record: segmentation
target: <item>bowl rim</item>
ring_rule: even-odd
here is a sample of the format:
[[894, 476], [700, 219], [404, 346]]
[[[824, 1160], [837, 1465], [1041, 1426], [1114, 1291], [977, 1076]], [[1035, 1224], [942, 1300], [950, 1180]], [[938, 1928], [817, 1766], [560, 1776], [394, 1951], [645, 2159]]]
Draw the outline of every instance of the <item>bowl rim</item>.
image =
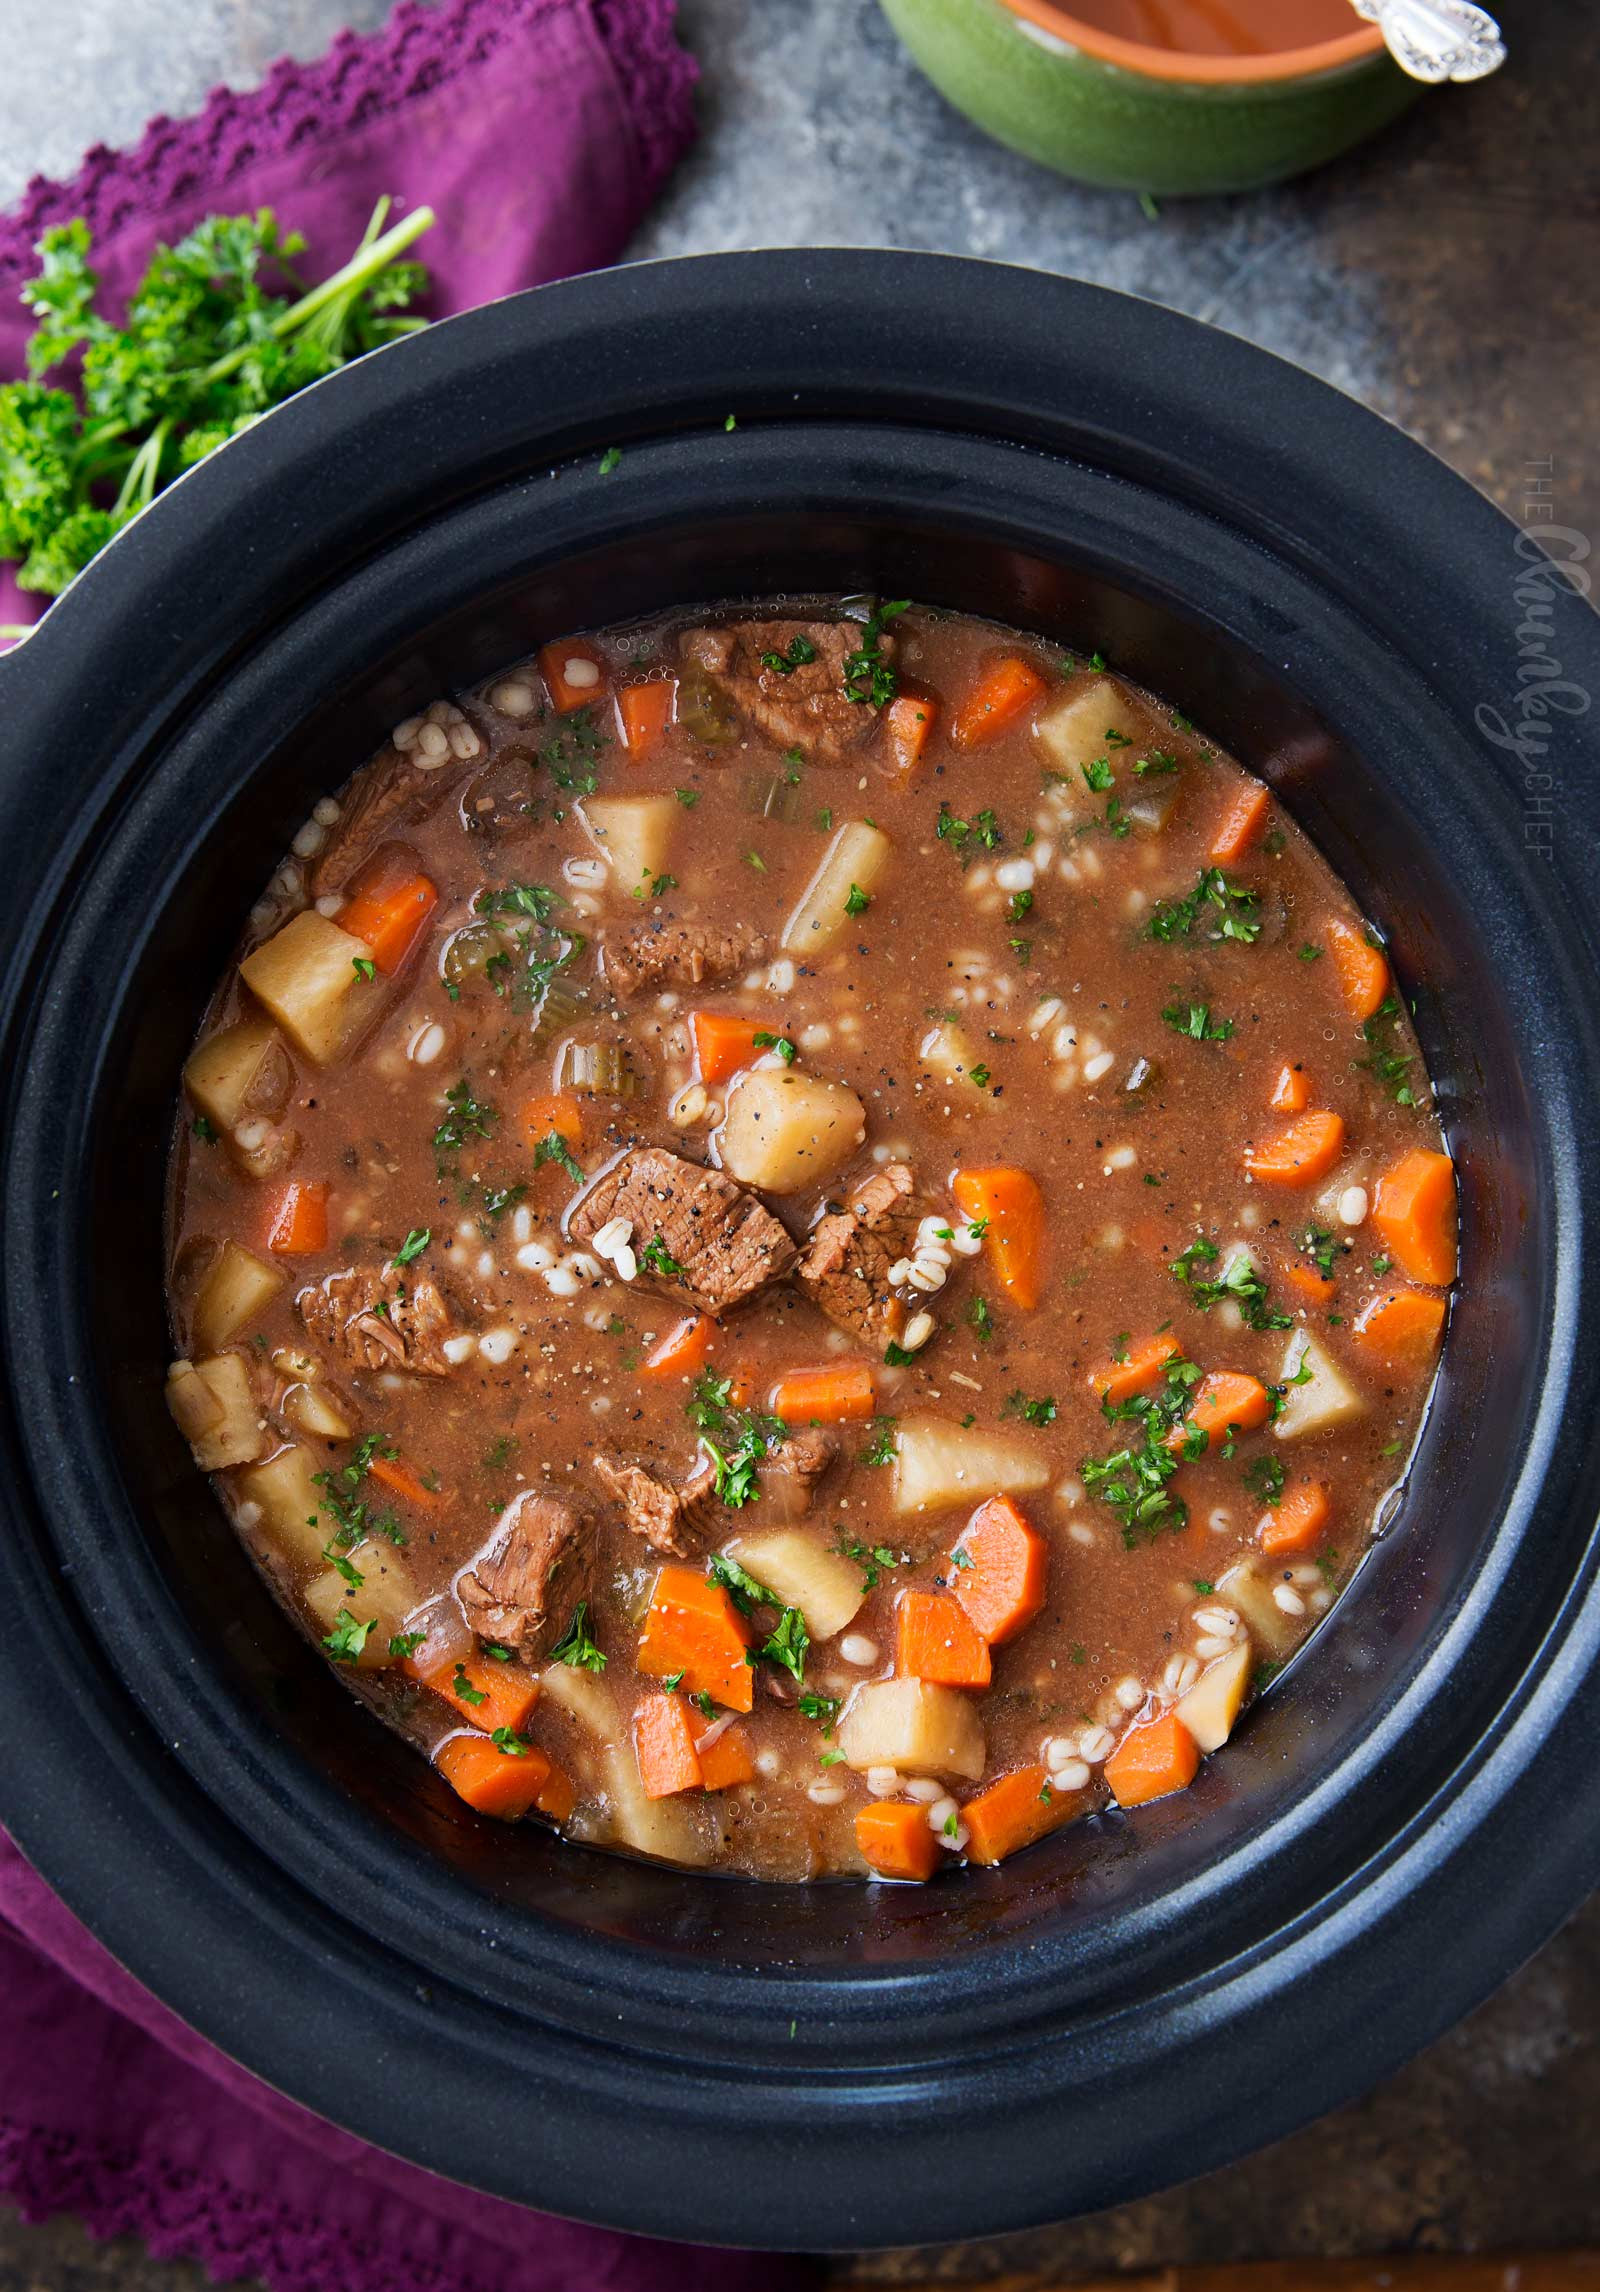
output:
[[[26, 960], [33, 941], [59, 936], [70, 901], [53, 748], [94, 716], [78, 668], [93, 657], [101, 680], [93, 736], [112, 780], [95, 833], [136, 790], [151, 722], [172, 742], [204, 677], [230, 668], [245, 607], [214, 580], [220, 551], [287, 482], [319, 471], [329, 482], [308, 536], [261, 528], [241, 591], [256, 627], [291, 621], [285, 577], [313, 554], [383, 547], [419, 517], [413, 446], [452, 473], [509, 466], [546, 488], [557, 462], [616, 442], [719, 430], [730, 403], [744, 420], [868, 419], [874, 391], [910, 431], [942, 424], [1033, 451], [1070, 431], [1096, 470], [1127, 475], [1125, 440], [1158, 431], [1176, 477], [1220, 517], [1240, 491], [1259, 519], [1284, 499], [1283, 537], [1349, 595], [1377, 562], [1427, 617], [1426, 570], [1444, 564], [1448, 597], [1509, 619], [1502, 580], [1516, 528], [1418, 445], [1314, 378], [1216, 330], [1109, 291], [957, 257], [806, 250], [692, 258], [569, 282], [471, 313], [329, 378], [198, 469], [105, 552], [0, 674], [15, 696], [16, 768], [0, 799], [18, 833], [23, 895], [0, 921], [0, 1036], [25, 1051], [36, 1014], [67, 1030]], [[0, 1544], [0, 1578], [31, 1628], [0, 1675], [0, 1713], [28, 1755], [0, 1767], [0, 1806], [20, 1844], [117, 1954], [214, 2038], [389, 2147], [407, 2148], [404, 2114], [374, 2118], [374, 2096], [296, 2022], [296, 1979], [317, 1973], [302, 1897], [173, 1759], [109, 1665], [63, 1700], [59, 1680], [93, 1637], [93, 1584], [53, 1581], [19, 1537]], [[1260, 2012], [1287, 1967], [1337, 1966], [1372, 2006], [1365, 2029], [1336, 2029], [1294, 2093], [1275, 2100], [1269, 2138], [1394, 2064], [1500, 1980], [1600, 1874], [1600, 1786], [1587, 1752], [1600, 1712], [1600, 1591], [1586, 1562], [1526, 1667], [1533, 1686], [1502, 1737], [1464, 1747], [1433, 1819], [1392, 1834], [1295, 1925], [1166, 2000], [1186, 2105], [1213, 2120], [1215, 2057], [1199, 2058], [1228, 2013]], [[1053, 2160], [999, 2145], [1007, 2111], [1061, 2073], [1016, 2046], [976, 2065], [1006, 2218], [940, 2146], [950, 2136], [909, 2077], [882, 2102], [926, 2196], [951, 2236], [1055, 2217]], [[704, 2219], [685, 2221], [682, 2161], [629, 2119], [625, 2094], [565, 2105], [548, 2141], [573, 2160], [573, 2209], [653, 2234], [704, 2235]], [[438, 2032], [439, 2007], [357, 1936], [345, 1970], [409, 2043]], [[1593, 975], [1600, 939], [1600, 799], [1559, 865], [1573, 880], [1575, 954]], [[1434, 603], [1425, 638], [1397, 629], [1397, 655], [1437, 694], [1417, 647], [1439, 643], [1437, 676], [1470, 697], [1480, 663]], [[164, 1776], [161, 1837], [140, 1835], [139, 1807], [107, 1804], [104, 1776], [140, 1757]], [[845, 2041], [837, 2025], [802, 2028], [788, 2069], [792, 2120]], [[839, 2243], [902, 2242], [920, 2232], [904, 2189], [837, 2226]], [[1436, 1980], [1397, 1985], [1379, 1964], [1388, 1943], [1435, 1944], [1443, 1903], [1454, 1945]], [[241, 1944], [263, 1938], [281, 1954], [271, 1973], [282, 2026], [252, 2028], [239, 2003], [263, 1977]], [[731, 2239], [812, 2245], [816, 2221], [789, 2213], [782, 2231], [731, 2204], [716, 2226]], [[744, 379], [727, 387], [689, 371], [685, 343], [734, 339]], [[1600, 620], [1565, 616], [1572, 671], [1600, 690]], [[0, 1235], [21, 1312], [34, 1239], [13, 1219]], [[602, 2125], [639, 2160], [630, 2187], [584, 2144]], [[515, 2197], [528, 2160], [502, 2152], [470, 2176]], [[1600, 1166], [1600, 1134], [1566, 1142], [1562, 1182]], [[861, 311], [873, 310], [902, 355], [886, 381]], [[1600, 1458], [1593, 1419], [1563, 1429], [1577, 1468]], [[1590, 727], [1571, 770], [1600, 797], [1600, 750]], [[436, 400], [451, 388], [485, 433], [458, 436]], [[184, 1946], [202, 1897], [215, 1941], [208, 1954]], [[1132, 2192], [1125, 2154], [1092, 2201]], [[883, 1974], [881, 2028], [909, 2012]], [[542, 383], [537, 411], [510, 401], [531, 369]], [[216, 597], [212, 618], [186, 627], [183, 604]], [[1202, 2164], [1220, 2162], [1229, 2137], [1213, 2123]], [[487, 2029], [483, 2058], [508, 2059], [505, 2033]], [[94, 1815], [87, 1827], [58, 1819], [69, 1799]], [[488, 2007], [454, 1990], [476, 2032]], [[46, 1512], [65, 1476], [26, 1495]], [[0, 1495], [10, 1470], [0, 1394]], [[460, 2150], [420, 2160], [461, 2175]], [[783, 2172], [785, 2151], [768, 2137], [764, 2166]], [[577, 340], [590, 361], [547, 362]], [[78, 1142], [52, 1142], [64, 1177]], [[24, 1062], [0, 1060], [0, 1094]], [[563, 2207], [547, 2182], [528, 2200]], [[120, 715], [123, 676], [139, 688]], [[976, 310], [991, 322], [973, 349]]]
[[1053, 0], [998, 0], [1007, 11], [1091, 57], [1140, 78], [1180, 86], [1273, 86], [1311, 79], [1376, 60], [1384, 53], [1384, 38], [1377, 26], [1365, 26], [1325, 41], [1254, 55], [1213, 55], [1160, 48], [1098, 29]]

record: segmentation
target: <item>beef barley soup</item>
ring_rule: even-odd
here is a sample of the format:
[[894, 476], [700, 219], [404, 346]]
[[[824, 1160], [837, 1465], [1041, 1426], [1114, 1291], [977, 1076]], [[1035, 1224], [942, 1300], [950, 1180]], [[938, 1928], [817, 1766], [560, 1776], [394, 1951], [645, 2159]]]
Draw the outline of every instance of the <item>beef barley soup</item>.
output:
[[251, 1553], [325, 1655], [474, 1808], [651, 1856], [794, 1880], [827, 1872], [927, 1880], [948, 1862], [995, 1863], [1079, 1814], [1180, 1792], [1334, 1600], [1401, 1479], [1433, 1378], [1455, 1265], [1455, 1187], [1408, 1016], [1376, 934], [1273, 797], [1176, 711], [1104, 666], [991, 624], [893, 602], [727, 608], [573, 639], [410, 721], [307, 824], [256, 910], [189, 1062], [171, 1169], [172, 1410]]

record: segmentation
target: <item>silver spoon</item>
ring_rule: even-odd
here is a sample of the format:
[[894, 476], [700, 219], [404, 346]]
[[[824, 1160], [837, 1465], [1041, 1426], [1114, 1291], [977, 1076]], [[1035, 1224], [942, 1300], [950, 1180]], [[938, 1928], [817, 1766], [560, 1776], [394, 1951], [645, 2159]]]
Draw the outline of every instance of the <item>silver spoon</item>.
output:
[[1409, 76], [1426, 83], [1467, 82], [1490, 75], [1506, 60], [1498, 23], [1484, 10], [1466, 0], [1350, 0], [1356, 14], [1379, 27], [1396, 62]]

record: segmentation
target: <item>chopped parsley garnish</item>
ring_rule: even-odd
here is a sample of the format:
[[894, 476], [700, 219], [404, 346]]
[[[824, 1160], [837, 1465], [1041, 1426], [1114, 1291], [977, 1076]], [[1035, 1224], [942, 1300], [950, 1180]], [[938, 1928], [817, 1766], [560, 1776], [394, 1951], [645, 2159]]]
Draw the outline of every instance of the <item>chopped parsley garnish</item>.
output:
[[674, 790], [677, 800], [685, 809], [693, 809], [700, 800], [701, 791], [691, 788], [679, 787]]
[[823, 1723], [824, 1734], [831, 1733], [833, 1724], [841, 1705], [841, 1698], [808, 1691], [799, 1697], [797, 1707], [802, 1716]]
[[797, 1682], [803, 1681], [805, 1660], [810, 1643], [809, 1633], [802, 1612], [796, 1607], [785, 1607], [776, 1626], [759, 1651], [764, 1659], [789, 1672]]
[[891, 1415], [879, 1415], [873, 1419], [870, 1438], [867, 1445], [859, 1452], [858, 1461], [864, 1465], [885, 1466], [893, 1463], [896, 1453], [895, 1433], [898, 1419]]
[[380, 1432], [365, 1434], [343, 1466], [314, 1473], [313, 1482], [323, 1491], [323, 1500], [337, 1527], [331, 1543], [346, 1554], [374, 1535], [400, 1545], [407, 1541], [398, 1521], [389, 1513], [374, 1513], [367, 1501], [356, 1495], [375, 1455], [393, 1459], [399, 1452]]
[[1173, 773], [1179, 769], [1179, 760], [1169, 752], [1159, 749], [1152, 749], [1147, 755], [1135, 760], [1132, 767], [1134, 774], [1140, 777], [1154, 777]]
[[530, 883], [515, 883], [481, 892], [474, 903], [476, 913], [485, 918], [526, 918], [542, 925], [548, 923], [556, 907], [563, 904], [562, 897], [547, 886]]
[[639, 1253], [641, 1263], [648, 1266], [663, 1278], [682, 1281], [684, 1277], [684, 1268], [668, 1250], [663, 1235], [658, 1230]]
[[1371, 1073], [1398, 1104], [1413, 1107], [1417, 1102], [1415, 1092], [1406, 1078], [1413, 1063], [1412, 1056], [1396, 1049], [1397, 1030], [1402, 1014], [1398, 1001], [1389, 994], [1360, 1029], [1369, 1049], [1369, 1055], [1354, 1062], [1357, 1068]]
[[1250, 945], [1258, 938], [1262, 925], [1258, 914], [1260, 893], [1230, 882], [1220, 869], [1212, 867], [1201, 870], [1193, 890], [1181, 899], [1159, 902], [1146, 925], [1146, 936], [1167, 943], [1193, 934], [1202, 922], [1208, 926], [1200, 935], [1215, 941], [1230, 940]]
[[745, 855], [748, 864], [758, 872], [765, 874], [767, 870], [767, 864], [758, 851], [751, 849]]
[[903, 1367], [911, 1364], [916, 1358], [915, 1351], [906, 1349], [892, 1339], [886, 1346], [883, 1358], [886, 1365], [893, 1367]]
[[521, 1182], [503, 1186], [484, 1185], [481, 1190], [480, 1228], [487, 1234], [492, 1234], [492, 1230], [506, 1210], [514, 1207], [522, 1201], [527, 1191], [526, 1185]]
[[358, 1662], [367, 1640], [375, 1626], [374, 1618], [359, 1622], [342, 1606], [337, 1612], [335, 1627], [321, 1642], [335, 1661], [352, 1664]]
[[1011, 938], [1008, 942], [1009, 947], [1016, 956], [1020, 967], [1027, 968], [1031, 964], [1032, 954], [1032, 940], [1025, 938]]
[[413, 1631], [392, 1636], [388, 1643], [388, 1653], [397, 1659], [404, 1660], [413, 1655], [425, 1642], [427, 1635], [426, 1631]]
[[770, 1589], [752, 1576], [730, 1555], [719, 1552], [708, 1556], [707, 1572], [711, 1581], [727, 1591], [739, 1613], [748, 1615], [759, 1605], [782, 1609], [783, 1604]]
[[894, 700], [898, 688], [896, 673], [883, 654], [881, 640], [887, 623], [907, 610], [911, 600], [904, 599], [879, 605], [863, 625], [860, 646], [846, 657], [843, 667], [843, 690], [851, 702], [881, 707]]
[[1054, 1422], [1058, 1413], [1057, 1401], [1050, 1395], [1028, 1401], [1021, 1389], [1017, 1389], [1008, 1395], [1003, 1405], [1002, 1414], [1019, 1416], [1023, 1421], [1040, 1426], [1046, 1426]]
[[980, 1343], [988, 1343], [993, 1336], [994, 1328], [991, 1312], [985, 1299], [980, 1295], [975, 1295], [968, 1310], [967, 1319], [974, 1330]]
[[897, 1553], [883, 1544], [869, 1547], [859, 1541], [840, 1535], [833, 1548], [842, 1556], [856, 1561], [863, 1569], [862, 1591], [871, 1591], [879, 1584], [881, 1571], [907, 1564], [910, 1555], [904, 1552]]
[[493, 1730], [489, 1738], [498, 1752], [505, 1756], [521, 1757], [526, 1755], [528, 1747], [509, 1726], [502, 1725]]
[[787, 1435], [787, 1426], [779, 1416], [740, 1409], [732, 1402], [733, 1378], [717, 1378], [706, 1372], [698, 1378], [686, 1410], [714, 1467], [714, 1493], [729, 1508], [739, 1509], [758, 1493], [758, 1469], [765, 1456], [779, 1448]]
[[979, 1090], [987, 1089], [992, 1079], [991, 1070], [986, 1063], [976, 1063], [969, 1070], [970, 1079]]
[[1167, 1446], [1167, 1435], [1181, 1422], [1201, 1370], [1180, 1356], [1166, 1362], [1161, 1386], [1156, 1392], [1136, 1394], [1121, 1402], [1104, 1401], [1102, 1409], [1109, 1422], [1129, 1422], [1135, 1432], [1123, 1446], [1101, 1459], [1084, 1458], [1079, 1467], [1086, 1489], [1113, 1510], [1120, 1522], [1125, 1548], [1132, 1549], [1166, 1531], [1178, 1531], [1187, 1523], [1187, 1506], [1167, 1486], [1183, 1458]]
[[594, 793], [599, 784], [598, 762], [602, 751], [610, 744], [609, 735], [597, 724], [591, 707], [586, 704], [570, 712], [563, 720], [563, 727], [538, 751], [556, 787], [579, 796]]
[[1096, 793], [1105, 793], [1114, 787], [1114, 771], [1108, 759], [1101, 756], [1080, 767], [1083, 779], [1090, 790]]
[[1296, 1239], [1296, 1247], [1301, 1253], [1311, 1257], [1320, 1275], [1325, 1279], [1332, 1278], [1336, 1260], [1343, 1254], [1345, 1245], [1333, 1231], [1312, 1223], [1307, 1225]]
[[1321, 959], [1323, 950], [1312, 943], [1306, 942], [1301, 945], [1297, 951], [1299, 960], [1309, 964]]
[[502, 1434], [496, 1438], [485, 1452], [482, 1459], [483, 1468], [490, 1472], [497, 1472], [505, 1469], [510, 1463], [517, 1450], [518, 1444], [516, 1436]]
[[479, 1707], [488, 1700], [487, 1693], [473, 1685], [462, 1664], [458, 1662], [451, 1684], [451, 1692], [459, 1700], [473, 1707]]
[[803, 634], [797, 634], [792, 640], [787, 652], [765, 651], [759, 657], [764, 667], [786, 676], [799, 667], [813, 663], [818, 657], [814, 644]]
[[393, 1263], [398, 1267], [410, 1265], [418, 1259], [431, 1241], [431, 1229], [411, 1229], [395, 1255]]
[[537, 1142], [533, 1150], [534, 1166], [536, 1170], [552, 1162], [562, 1169], [575, 1184], [582, 1182], [586, 1174], [571, 1152], [564, 1139], [553, 1130]]
[[937, 839], [948, 843], [956, 852], [964, 869], [974, 855], [973, 843], [992, 851], [1003, 842], [1003, 832], [992, 809], [980, 810], [970, 821], [954, 815], [946, 802], [941, 802], [935, 829]]
[[613, 474], [620, 464], [622, 457], [622, 449], [615, 444], [604, 450], [599, 463], [599, 475], [606, 476]]
[[678, 887], [678, 879], [670, 873], [653, 875], [646, 869], [640, 883], [634, 887], [632, 895], [636, 900], [643, 901], [659, 900], [670, 890]]
[[[1031, 911], [1034, 905], [1034, 892], [1030, 889], [1023, 889], [1013, 892], [1009, 897], [1007, 913], [1007, 921], [1014, 923], [1022, 921]], [[1014, 941], [1011, 943], [1014, 949], [1019, 943]]]
[[768, 1031], [757, 1031], [752, 1038], [754, 1047], [773, 1050], [786, 1065], [792, 1064], [798, 1055], [796, 1044], [786, 1036], [776, 1035]]
[[1160, 1013], [1166, 1024], [1180, 1034], [1197, 1041], [1227, 1041], [1235, 1033], [1235, 1022], [1231, 1019], [1214, 1019], [1209, 1004], [1201, 1003], [1166, 1005]]
[[369, 983], [376, 978], [376, 963], [369, 957], [352, 957], [352, 968], [359, 978]]
[[1193, 1301], [1204, 1312], [1226, 1299], [1235, 1302], [1247, 1326], [1258, 1332], [1292, 1327], [1292, 1317], [1269, 1310], [1269, 1285], [1246, 1251], [1240, 1248], [1230, 1258], [1220, 1277], [1213, 1279], [1201, 1274], [1199, 1268], [1215, 1263], [1221, 1253], [1202, 1235], [1172, 1262], [1173, 1275], [1188, 1287]]
[[445, 1093], [445, 1102], [449, 1111], [434, 1131], [433, 1144], [437, 1153], [459, 1150], [473, 1137], [490, 1138], [498, 1110], [490, 1103], [478, 1101], [473, 1094], [468, 1080], [464, 1077]]
[[196, 1115], [191, 1126], [193, 1134], [200, 1141], [209, 1144], [218, 1144], [220, 1135], [215, 1126], [203, 1112]]
[[550, 1659], [597, 1674], [603, 1672], [608, 1659], [590, 1634], [588, 1626], [589, 1603], [585, 1600], [577, 1603], [568, 1629], [550, 1651]]
[[845, 913], [852, 917], [862, 914], [871, 903], [870, 895], [852, 880], [845, 903]]
[[1270, 1507], [1276, 1508], [1280, 1501], [1286, 1481], [1285, 1469], [1280, 1459], [1271, 1455], [1263, 1455], [1255, 1458], [1243, 1469], [1242, 1477], [1247, 1487], [1261, 1500]]

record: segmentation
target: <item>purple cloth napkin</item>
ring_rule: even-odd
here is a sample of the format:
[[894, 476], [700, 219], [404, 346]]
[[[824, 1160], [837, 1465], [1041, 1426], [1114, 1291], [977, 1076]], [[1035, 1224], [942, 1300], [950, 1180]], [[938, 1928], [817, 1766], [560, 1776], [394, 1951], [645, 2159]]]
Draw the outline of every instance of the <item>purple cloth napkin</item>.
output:
[[[693, 133], [692, 92], [698, 69], [675, 39], [676, 0], [406, 0], [376, 35], [344, 34], [313, 64], [281, 60], [255, 92], [215, 91], [200, 114], [179, 122], [157, 117], [130, 151], [94, 148], [72, 181], [34, 180], [18, 205], [0, 217], [0, 381], [21, 375], [30, 322], [16, 291], [37, 266], [32, 250], [43, 229], [82, 214], [90, 222], [107, 311], [119, 311], [157, 240], [173, 241], [210, 213], [249, 211], [266, 204], [308, 240], [307, 279], [326, 276], [353, 250], [380, 195], [395, 197], [392, 221], [425, 202], [439, 219], [414, 250], [435, 276], [435, 317], [616, 260]], [[0, 624], [34, 620], [45, 600], [23, 595], [0, 569]]]
[[[692, 133], [693, 64], [675, 40], [673, 0], [407, 0], [376, 36], [342, 35], [317, 63], [280, 62], [253, 94], [218, 90], [195, 119], [153, 122], [133, 151], [93, 150], [73, 182], [36, 182], [0, 224], [0, 379], [21, 373], [29, 323], [16, 298], [41, 230], [81, 213], [90, 220], [108, 309], [118, 308], [157, 239], [173, 240], [209, 213], [270, 205], [311, 243], [310, 277], [324, 275], [354, 247], [380, 194], [435, 207], [439, 221], [417, 250], [435, 275], [434, 316], [616, 259]], [[465, 2189], [370, 2148], [269, 2089], [185, 2026], [111, 1959], [0, 1833], [0, 2189], [32, 2220], [71, 2209], [98, 2235], [138, 2234], [158, 2256], [197, 2258], [220, 2280], [260, 2276], [278, 2292], [744, 2292], [781, 2292], [812, 2279], [808, 2266], [589, 2231]], [[41, 607], [0, 576], [0, 622], [31, 619]]]

